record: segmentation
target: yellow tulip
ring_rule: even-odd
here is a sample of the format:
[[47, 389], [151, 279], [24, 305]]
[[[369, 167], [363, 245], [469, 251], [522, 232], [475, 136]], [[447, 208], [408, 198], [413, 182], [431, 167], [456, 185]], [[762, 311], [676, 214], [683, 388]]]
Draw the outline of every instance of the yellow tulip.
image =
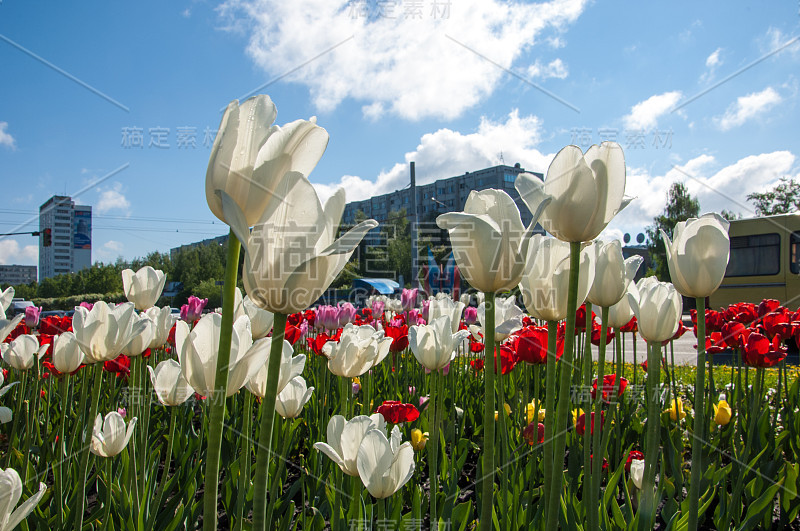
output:
[[[527, 423], [529, 424], [533, 421], [534, 415], [536, 412], [536, 404], [537, 400], [533, 399], [530, 404], [527, 405]], [[541, 403], [539, 406], [540, 408], [538, 412], [537, 422], [544, 422], [546, 412]]]
[[[504, 403], [504, 409], [507, 417], [508, 416], [511, 414], [511, 408], [509, 404], [508, 403]], [[499, 416], [497, 411], [495, 411], [495, 421], [497, 421]]]
[[577, 425], [577, 421], [580, 416], [584, 414], [584, 411], [579, 408], [572, 411], [573, 425], [575, 426]]
[[726, 400], [720, 400], [718, 404], [713, 405], [714, 411], [714, 420], [716, 424], [720, 426], [724, 426], [728, 424], [732, 417], [732, 410], [728, 404]]
[[670, 418], [672, 421], [676, 421], [685, 418], [686, 414], [683, 408], [682, 402], [680, 398], [672, 399], [671, 406], [668, 410], [665, 410], [665, 412], [669, 412]]
[[414, 428], [411, 432], [411, 445], [415, 451], [420, 451], [424, 449], [428, 440], [429, 434], [428, 432], [423, 432], [419, 429]]

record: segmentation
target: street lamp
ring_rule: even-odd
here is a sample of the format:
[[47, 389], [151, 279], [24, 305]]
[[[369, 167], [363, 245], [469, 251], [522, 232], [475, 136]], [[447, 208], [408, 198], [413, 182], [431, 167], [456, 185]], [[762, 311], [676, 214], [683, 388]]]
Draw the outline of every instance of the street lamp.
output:
[[448, 208], [446, 204], [440, 201], [433, 197], [429, 198], [434, 202], [443, 207], [446, 209]]

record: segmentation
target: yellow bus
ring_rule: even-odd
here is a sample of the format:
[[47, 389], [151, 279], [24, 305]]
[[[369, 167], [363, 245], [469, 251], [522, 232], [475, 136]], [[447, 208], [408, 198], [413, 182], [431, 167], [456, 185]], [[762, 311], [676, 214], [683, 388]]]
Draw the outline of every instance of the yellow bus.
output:
[[791, 310], [797, 309], [800, 305], [800, 212], [795, 213], [737, 220], [732, 221], [730, 225], [730, 257], [724, 280], [718, 290], [711, 296], [709, 307], [716, 309], [738, 302], [747, 302], [758, 303], [764, 299], [776, 299]]

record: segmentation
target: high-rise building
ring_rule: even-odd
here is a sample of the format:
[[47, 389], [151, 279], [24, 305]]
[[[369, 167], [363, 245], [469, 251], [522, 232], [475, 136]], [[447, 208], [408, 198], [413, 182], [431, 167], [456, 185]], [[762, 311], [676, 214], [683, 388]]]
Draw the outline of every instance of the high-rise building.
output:
[[[91, 235], [92, 219], [91, 206], [76, 205], [70, 196], [53, 196], [40, 207], [39, 226], [40, 235], [39, 252], [39, 280], [77, 271], [91, 266]], [[46, 228], [50, 230], [50, 245], [45, 247], [44, 236]]]
[[[456, 211], [462, 211], [470, 192], [492, 188], [506, 191], [514, 200], [520, 211], [523, 224], [527, 226], [532, 218], [532, 214], [521, 199], [514, 186], [517, 175], [526, 171], [518, 163], [513, 166], [499, 165], [453, 177], [442, 179], [423, 185], [416, 185], [418, 222], [423, 224], [428, 223], [435, 223], [435, 219], [439, 214]], [[386, 194], [375, 196], [365, 200], [351, 202], [346, 205], [342, 219], [343, 224], [355, 224], [356, 214], [360, 211], [367, 217], [384, 223], [391, 213], [405, 209], [408, 219], [412, 219], [410, 187]], [[542, 179], [543, 175], [537, 172], [528, 172]]]

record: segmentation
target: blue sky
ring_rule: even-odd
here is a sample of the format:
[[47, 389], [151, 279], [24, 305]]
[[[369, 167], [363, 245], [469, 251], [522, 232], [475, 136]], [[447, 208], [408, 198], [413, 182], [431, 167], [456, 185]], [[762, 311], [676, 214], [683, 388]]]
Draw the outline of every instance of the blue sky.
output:
[[[398, 189], [407, 183], [407, 161], [415, 160], [420, 183], [501, 163], [520, 163], [528, 170], [543, 172], [559, 148], [616, 139], [626, 151], [629, 194], [639, 197], [606, 230], [610, 238], [641, 231], [663, 207], [668, 186], [679, 179], [700, 199], [702, 211], [727, 209], [750, 216], [746, 194], [766, 189], [782, 177], [799, 178], [798, 93], [800, 10], [798, 3], [653, 3], [557, 1], [540, 3], [488, 0], [417, 1], [233, 0], [219, 4], [205, 1], [43, 3], [19, 0], [0, 1], [0, 179], [4, 192], [0, 215], [0, 232], [36, 230], [38, 207], [52, 195], [84, 191], [76, 201], [94, 206], [93, 261], [127, 259], [228, 232], [207, 207], [203, 187], [211, 140], [227, 102], [256, 93], [268, 93], [277, 105], [279, 124], [314, 115], [331, 136], [328, 149], [310, 178], [324, 198], [344, 184], [350, 201]], [[0, 238], [0, 263], [37, 264], [37, 241], [30, 236]], [[141, 147], [133, 140], [141, 130]]]

